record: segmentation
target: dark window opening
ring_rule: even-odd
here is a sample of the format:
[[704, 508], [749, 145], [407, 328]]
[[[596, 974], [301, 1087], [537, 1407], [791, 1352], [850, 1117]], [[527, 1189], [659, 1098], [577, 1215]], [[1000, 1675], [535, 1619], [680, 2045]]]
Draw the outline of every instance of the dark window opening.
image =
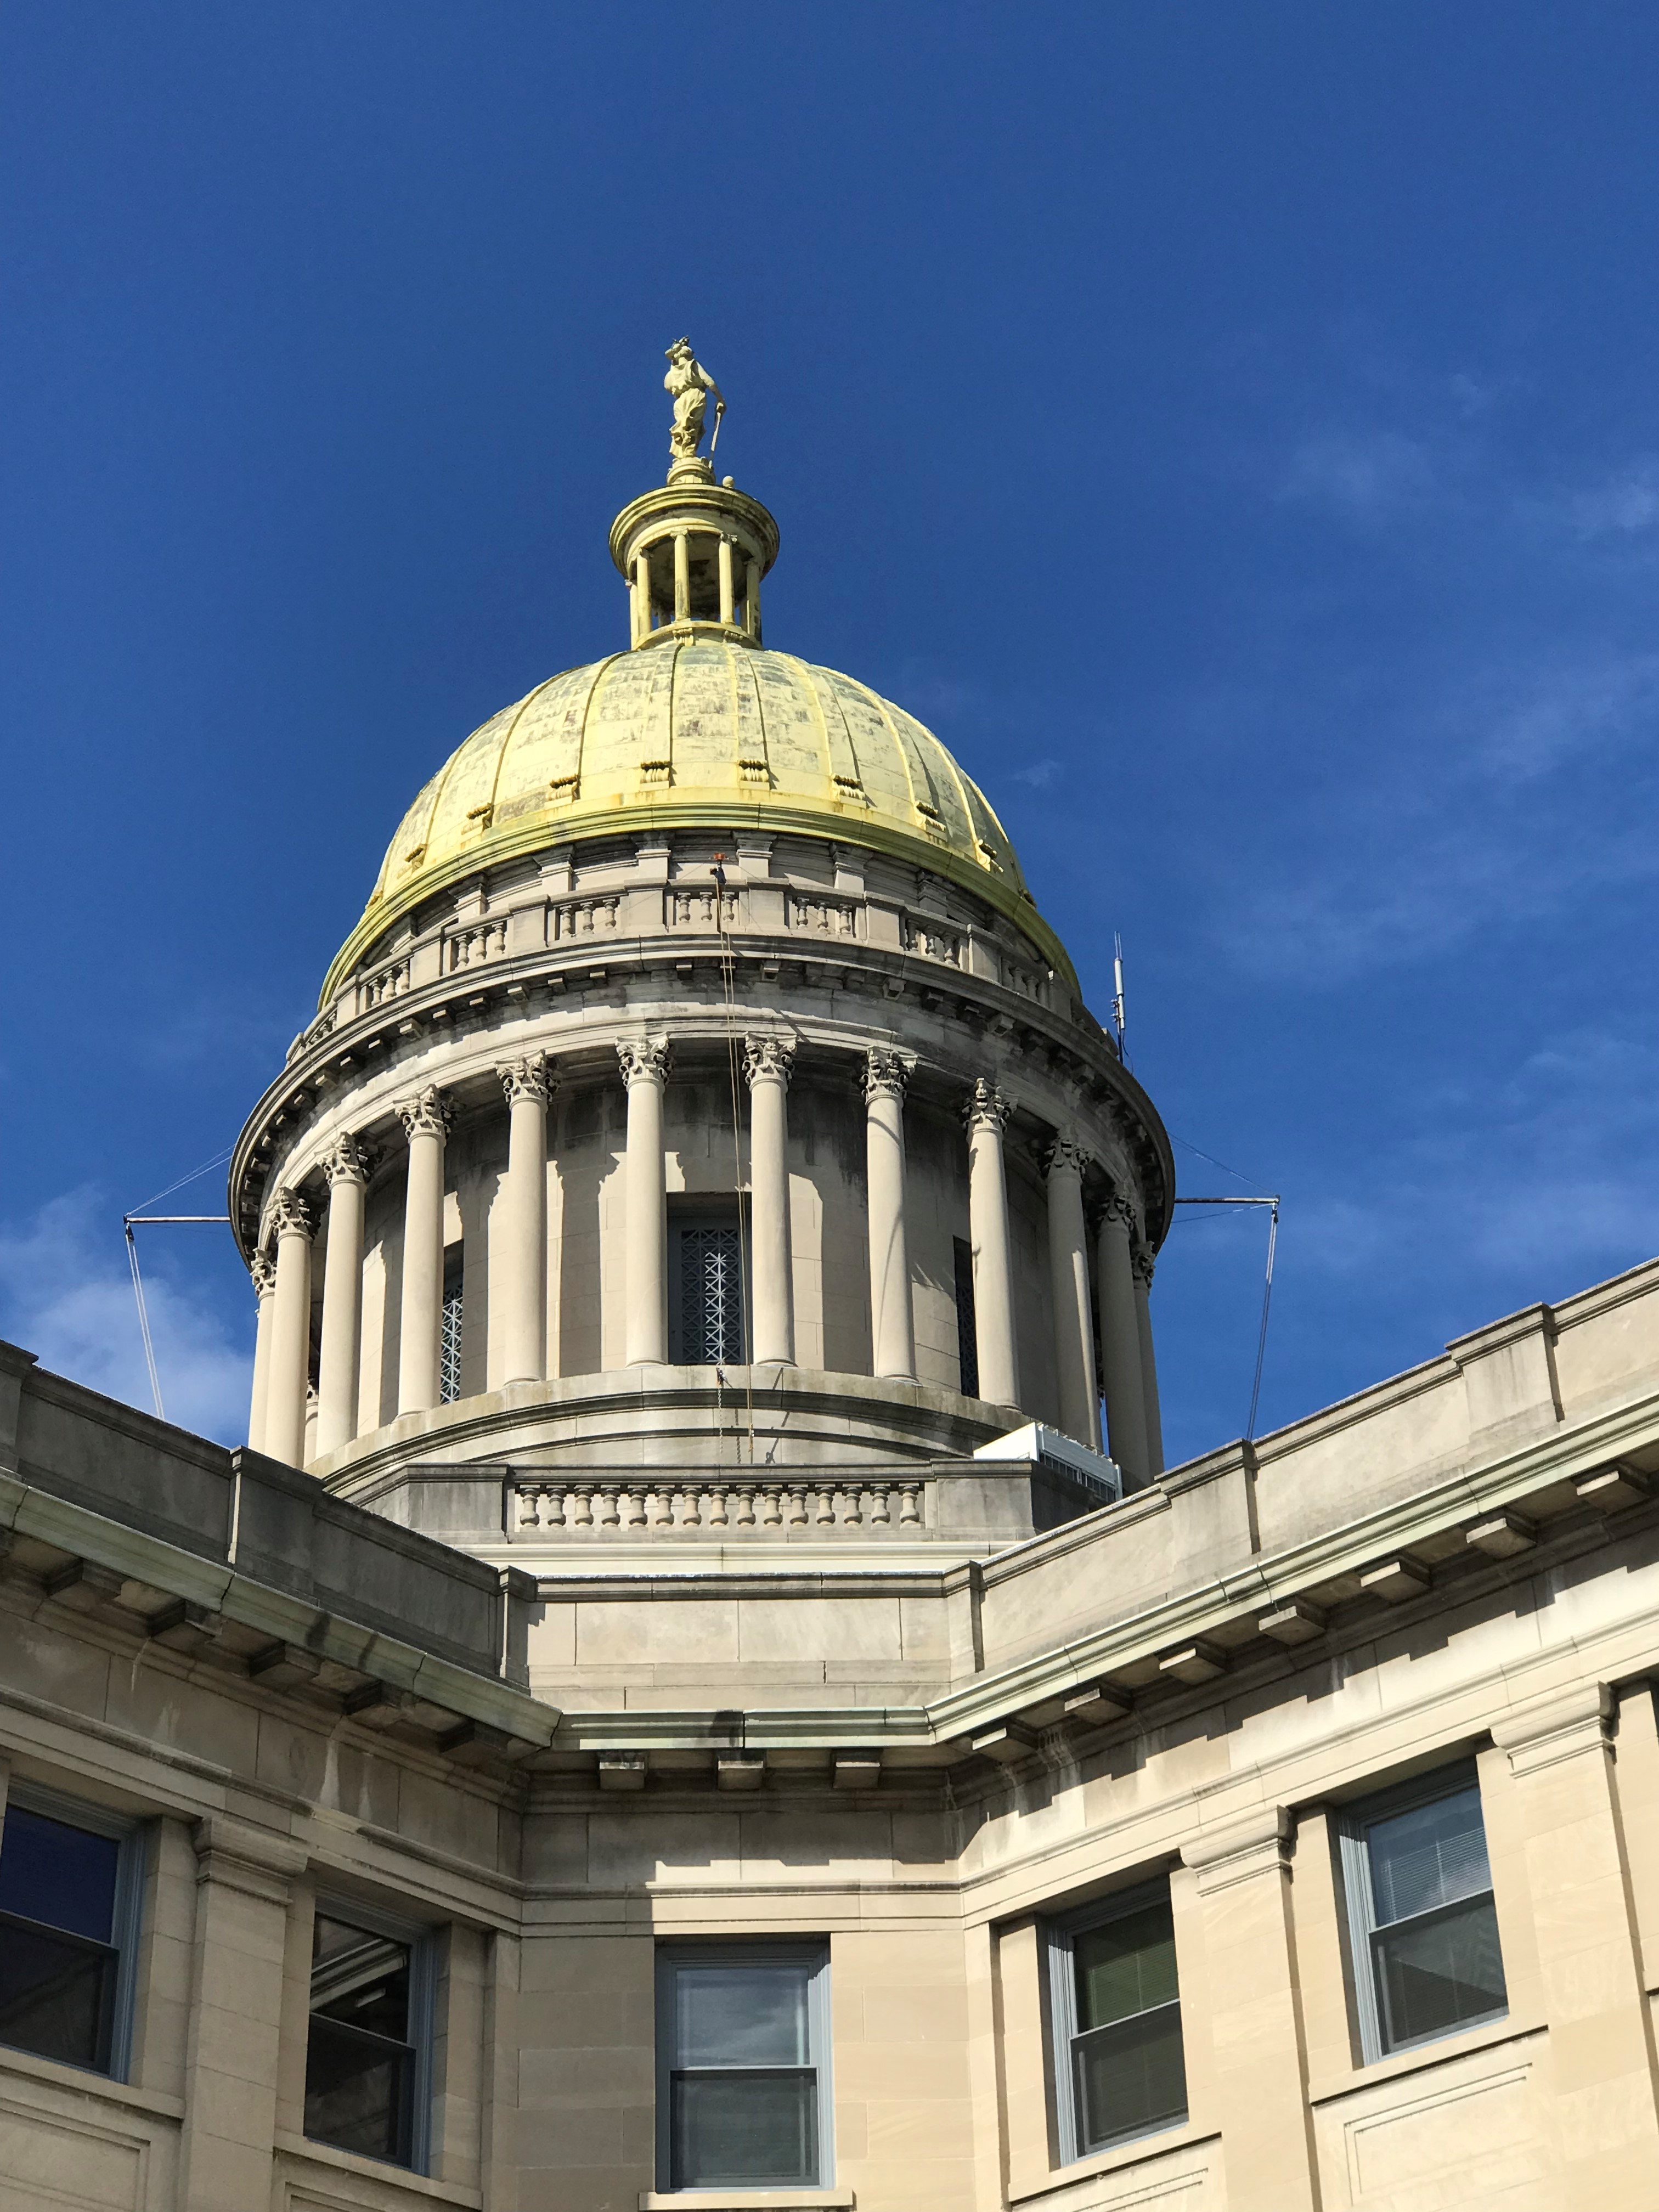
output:
[[671, 1218], [670, 1256], [671, 1359], [680, 1364], [740, 1364], [748, 1358], [744, 1236], [735, 1201], [729, 1208]]
[[954, 1239], [954, 1279], [961, 1394], [973, 1398], [979, 1395], [975, 1310], [971, 1246], [966, 1239]]
[[464, 1317], [464, 1247], [457, 1245], [446, 1249], [440, 1338], [440, 1399], [442, 1403], [455, 1403], [461, 1397], [461, 1368]]
[[416, 2050], [412, 2031], [411, 1947], [319, 1911], [314, 1923], [304, 2124], [306, 2136], [342, 2149], [405, 2166], [414, 2164]]
[[0, 2042], [67, 2064], [106, 2073], [112, 2071], [120, 1953], [117, 1929], [122, 1844], [118, 1838], [87, 1831], [14, 1803], [8, 1806], [0, 1838]]

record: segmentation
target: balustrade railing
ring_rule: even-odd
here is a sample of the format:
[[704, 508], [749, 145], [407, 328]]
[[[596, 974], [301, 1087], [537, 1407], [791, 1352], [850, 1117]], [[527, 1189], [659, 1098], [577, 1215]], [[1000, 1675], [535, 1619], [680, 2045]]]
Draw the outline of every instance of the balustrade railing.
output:
[[516, 1534], [594, 1534], [682, 1530], [777, 1535], [789, 1531], [894, 1533], [921, 1529], [924, 1523], [923, 1480], [862, 1482], [850, 1479], [759, 1478], [746, 1474], [667, 1482], [639, 1478], [593, 1477], [518, 1482], [510, 1502]]

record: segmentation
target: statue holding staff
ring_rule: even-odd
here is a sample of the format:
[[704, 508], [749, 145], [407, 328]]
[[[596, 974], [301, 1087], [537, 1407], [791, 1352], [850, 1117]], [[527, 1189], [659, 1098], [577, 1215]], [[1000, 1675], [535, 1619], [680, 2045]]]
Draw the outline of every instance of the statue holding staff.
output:
[[712, 393], [715, 400], [715, 425], [710, 447], [711, 460], [726, 404], [716, 383], [695, 356], [689, 338], [684, 337], [665, 350], [669, 366], [663, 382], [675, 405], [671, 435], [671, 452], [676, 464], [696, 459], [705, 426], [708, 396]]

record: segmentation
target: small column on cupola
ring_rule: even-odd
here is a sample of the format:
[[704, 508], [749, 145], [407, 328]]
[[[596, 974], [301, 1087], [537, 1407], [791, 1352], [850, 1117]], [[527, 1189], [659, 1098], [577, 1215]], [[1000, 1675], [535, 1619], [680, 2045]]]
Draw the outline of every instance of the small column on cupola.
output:
[[[736, 489], [732, 477], [716, 482], [712, 457], [726, 408], [718, 386], [684, 338], [668, 349], [665, 386], [673, 402], [670, 464], [665, 485], [630, 502], [613, 524], [610, 541], [612, 557], [629, 591], [631, 647], [637, 650], [666, 640], [708, 637], [757, 646], [762, 643], [761, 582], [776, 558], [780, 537], [775, 519], [759, 501]], [[706, 433], [709, 434], [709, 456], [697, 451]], [[710, 398], [715, 402], [711, 431], [708, 410]]]

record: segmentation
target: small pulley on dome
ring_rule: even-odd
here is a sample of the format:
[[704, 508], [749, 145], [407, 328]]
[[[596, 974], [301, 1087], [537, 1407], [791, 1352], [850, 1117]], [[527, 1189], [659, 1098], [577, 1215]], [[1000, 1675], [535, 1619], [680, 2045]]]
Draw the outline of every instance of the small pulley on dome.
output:
[[697, 359], [687, 337], [667, 348], [664, 386], [673, 403], [670, 465], [665, 485], [631, 502], [612, 526], [610, 550], [630, 590], [630, 645], [635, 649], [672, 636], [682, 641], [702, 635], [758, 646], [762, 641], [759, 585], [776, 558], [780, 537], [775, 519], [759, 501], [736, 489], [730, 476], [716, 483], [712, 461], [697, 452], [708, 425], [708, 399], [715, 402], [710, 456], [727, 405], [712, 375]]

